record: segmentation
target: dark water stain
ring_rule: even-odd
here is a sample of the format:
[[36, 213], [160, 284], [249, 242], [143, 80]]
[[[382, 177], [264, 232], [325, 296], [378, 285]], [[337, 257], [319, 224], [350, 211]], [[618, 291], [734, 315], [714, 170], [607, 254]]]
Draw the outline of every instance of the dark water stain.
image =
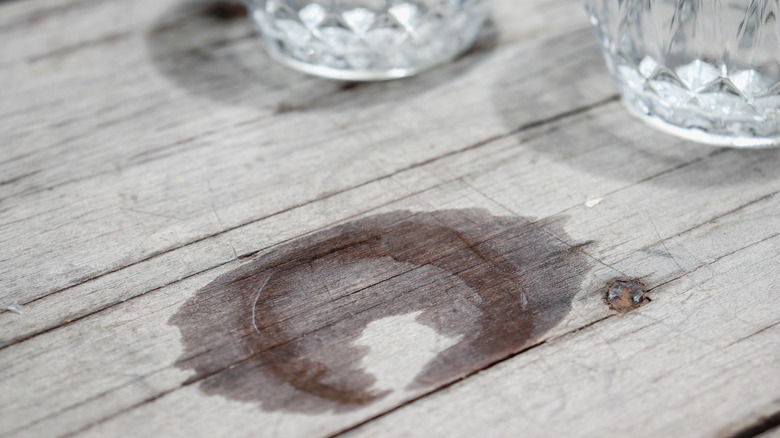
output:
[[342, 412], [356, 409], [386, 396], [390, 392], [371, 389], [378, 379], [360, 367], [369, 347], [354, 344], [371, 321], [418, 312], [416, 322], [431, 328], [441, 335], [459, 340], [427, 363], [406, 389], [429, 388], [453, 381], [525, 349], [560, 322], [568, 312], [582, 280], [591, 268], [591, 260], [578, 250], [584, 245], [571, 246], [558, 239], [565, 235], [558, 220], [538, 223], [519, 217], [496, 217], [482, 210], [471, 209], [416, 213], [401, 211], [361, 219], [293, 241], [256, 260], [219, 277], [197, 292], [169, 321], [181, 330], [186, 351], [176, 365], [196, 372], [190, 381], [202, 380], [199, 387], [206, 393], [244, 401], [260, 402], [264, 410], [284, 410], [307, 413]]

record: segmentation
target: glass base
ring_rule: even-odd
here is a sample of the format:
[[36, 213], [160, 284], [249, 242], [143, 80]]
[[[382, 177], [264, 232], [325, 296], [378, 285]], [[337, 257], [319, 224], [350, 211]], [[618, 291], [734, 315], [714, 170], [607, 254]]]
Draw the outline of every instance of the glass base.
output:
[[386, 80], [411, 76], [453, 59], [472, 46], [487, 16], [490, 0], [472, 0], [453, 2], [426, 0], [407, 0], [367, 9], [348, 2], [340, 3], [312, 2], [301, 8], [300, 4], [289, 0], [248, 0], [252, 18], [260, 32], [272, 57], [283, 64], [308, 74], [339, 80], [362, 81]]
[[616, 81], [624, 99], [631, 111], [653, 126], [680, 137], [707, 144], [737, 147], [768, 147], [780, 144], [780, 70], [776, 19], [778, 1], [732, 0], [727, 2], [663, 0], [643, 1], [585, 0], [591, 23], [599, 40], [610, 72]]
[[652, 127], [659, 130], [683, 139], [714, 146], [720, 146], [740, 148], [765, 148], [780, 146], [780, 136], [766, 137], [738, 136], [711, 133], [699, 128], [684, 128], [669, 122], [658, 116], [651, 114], [641, 102], [634, 98], [628, 97], [624, 95], [622, 101], [624, 105], [632, 115]]
[[431, 69], [439, 65], [450, 61], [456, 58], [468, 49], [470, 45], [455, 53], [447, 59], [440, 59], [425, 65], [418, 65], [414, 67], [396, 68], [381, 70], [359, 70], [330, 67], [326, 65], [308, 63], [294, 58], [278, 48], [278, 41], [266, 41], [266, 52], [276, 61], [288, 67], [303, 73], [328, 79], [347, 81], [379, 81], [399, 79], [416, 75]]

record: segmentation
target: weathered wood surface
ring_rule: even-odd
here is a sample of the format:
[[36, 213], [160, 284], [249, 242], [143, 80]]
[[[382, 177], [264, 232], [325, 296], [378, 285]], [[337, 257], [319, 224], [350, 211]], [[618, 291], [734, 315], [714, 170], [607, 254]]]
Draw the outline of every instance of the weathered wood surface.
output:
[[[0, 3], [0, 308], [22, 304], [21, 312], [0, 312], [0, 436], [322, 436], [343, 433], [360, 436], [772, 436], [780, 422], [780, 213], [780, 150], [735, 151], [694, 145], [657, 133], [628, 116], [616, 98], [578, 0], [496, 1], [493, 18], [476, 49], [453, 64], [409, 80], [352, 86], [299, 75], [274, 64], [263, 53], [249, 24], [202, 1], [19, 0]], [[620, 317], [604, 303], [605, 284], [617, 278], [642, 280], [650, 301]], [[496, 298], [516, 280], [518, 309]], [[348, 239], [362, 234], [367, 242], [387, 236], [391, 243], [365, 245]], [[406, 223], [427, 231], [418, 235], [403, 231]], [[446, 316], [447, 305], [464, 317]]]

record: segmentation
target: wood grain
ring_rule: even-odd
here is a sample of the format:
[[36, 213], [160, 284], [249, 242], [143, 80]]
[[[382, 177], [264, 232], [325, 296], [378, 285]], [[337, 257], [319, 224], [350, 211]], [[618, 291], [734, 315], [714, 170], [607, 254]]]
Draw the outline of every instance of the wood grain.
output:
[[[425, 436], [770, 436], [777, 431], [780, 394], [780, 306], [774, 297], [780, 269], [780, 151], [714, 149], [683, 142], [651, 130], [628, 116], [619, 103], [578, 0], [495, 1], [493, 18], [474, 50], [456, 62], [410, 80], [360, 85], [330, 82], [293, 73], [268, 60], [247, 21], [206, 1], [24, 0], [0, 3], [0, 200], [0, 310], [19, 303], [22, 313], [0, 312], [0, 435], [5, 436]], [[549, 247], [573, 254], [561, 264], [518, 263], [524, 270], [498, 269], [484, 289], [433, 263], [414, 271], [410, 261], [351, 256], [306, 272], [299, 266], [273, 284], [260, 308], [231, 302], [226, 281], [241, 272], [266, 273], [270, 262], [335, 234], [347, 240], [375, 228], [368, 225], [383, 217], [435, 217], [445, 211], [479, 211], [483, 222], [454, 226], [508, 254], [536, 254]], [[517, 313], [523, 302], [503, 302], [492, 323], [442, 317], [448, 306], [466, 310], [471, 289], [485, 300], [511, 282], [514, 274], [533, 296], [566, 305], [540, 305], [532, 315]], [[617, 278], [638, 280], [647, 287], [647, 302], [619, 317], [604, 301], [607, 284]], [[425, 241], [437, 232], [396, 232], [381, 233], [434, 254], [456, 246]], [[494, 239], [485, 218], [516, 221], [536, 239]], [[278, 331], [248, 343], [246, 329], [260, 311], [263, 321], [283, 320]], [[334, 390], [357, 382], [357, 404], [311, 395], [318, 389]], [[284, 354], [262, 352], [267, 340], [284, 336], [303, 341]], [[318, 313], [306, 294], [323, 284], [332, 289], [326, 313]], [[531, 336], [513, 331], [503, 316], [522, 322], [548, 320]], [[438, 294], [402, 293], [402, 282], [437, 284]], [[295, 383], [304, 391], [266, 395], [278, 382]], [[334, 307], [336, 297], [364, 298], [364, 307]], [[254, 356], [277, 365], [269, 384]], [[383, 274], [399, 276], [386, 290], [375, 286]], [[361, 280], [375, 293], [347, 294]], [[464, 248], [458, 266], [467, 268], [474, 253]], [[193, 317], [192, 309], [215, 309], [211, 317]], [[333, 372], [307, 375], [319, 366], [328, 363]], [[224, 305], [210, 307], [203, 290]], [[464, 334], [485, 341], [462, 344]], [[310, 309], [287, 322], [284, 316]]]

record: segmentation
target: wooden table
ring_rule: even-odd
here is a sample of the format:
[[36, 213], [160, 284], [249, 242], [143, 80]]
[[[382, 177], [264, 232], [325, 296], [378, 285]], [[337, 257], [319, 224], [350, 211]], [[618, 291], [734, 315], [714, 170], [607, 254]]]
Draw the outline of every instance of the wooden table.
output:
[[330, 82], [292, 72], [270, 61], [246, 18], [230, 4], [177, 0], [7, 0], [0, 2], [0, 376], [0, 436], [367, 436], [436, 436], [731, 437], [780, 436], [780, 151], [719, 149], [684, 142], [648, 128], [625, 112], [608, 77], [579, 0], [499, 0], [477, 46], [458, 61], [412, 79], [368, 84]]

